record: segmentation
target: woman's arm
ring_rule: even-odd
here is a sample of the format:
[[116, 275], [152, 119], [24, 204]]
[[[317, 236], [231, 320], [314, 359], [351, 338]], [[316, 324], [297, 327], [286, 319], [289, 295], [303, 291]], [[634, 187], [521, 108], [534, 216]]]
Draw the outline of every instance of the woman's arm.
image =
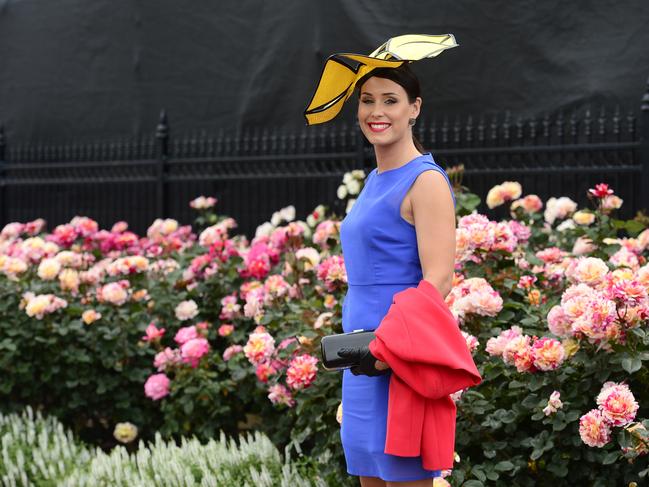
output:
[[415, 225], [420, 260], [424, 279], [432, 283], [444, 298], [450, 291], [452, 286], [455, 258], [455, 238], [456, 220], [453, 200], [449, 186], [445, 178], [439, 171], [431, 170], [420, 174], [409, 191]]
[[[435, 170], [422, 172], [417, 178], [408, 192], [412, 206], [423, 278], [433, 284], [443, 298], [450, 292], [452, 285], [455, 257], [455, 235], [456, 221], [453, 200], [447, 181], [441, 173]], [[385, 370], [391, 367], [386, 363], [378, 359], [375, 366], [379, 370]]]

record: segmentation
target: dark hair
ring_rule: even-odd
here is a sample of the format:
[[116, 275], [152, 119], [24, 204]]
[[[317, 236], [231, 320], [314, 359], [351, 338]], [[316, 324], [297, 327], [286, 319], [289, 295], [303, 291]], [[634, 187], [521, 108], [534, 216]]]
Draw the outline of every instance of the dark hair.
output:
[[[356, 87], [360, 94], [360, 89], [367, 80], [373, 77], [377, 77], [390, 80], [400, 85], [407, 92], [409, 103], [414, 103], [417, 98], [421, 96], [420, 83], [414, 72], [409, 67], [407, 62], [396, 68], [376, 68], [360, 78], [356, 84]], [[425, 150], [413, 133], [413, 142], [416, 148], [420, 152], [424, 154]]]

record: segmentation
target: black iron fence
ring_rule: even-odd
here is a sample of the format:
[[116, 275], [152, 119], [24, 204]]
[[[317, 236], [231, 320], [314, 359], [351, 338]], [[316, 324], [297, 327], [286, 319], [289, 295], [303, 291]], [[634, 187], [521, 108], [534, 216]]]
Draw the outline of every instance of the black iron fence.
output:
[[[336, 203], [336, 189], [345, 171], [360, 168], [370, 170], [373, 166], [372, 151], [356, 127], [344, 124], [309, 127], [297, 132], [262, 129], [246, 131], [238, 135], [197, 133], [174, 136], [164, 110], [155, 133], [145, 137], [59, 144], [11, 142], [0, 126], [0, 224], [43, 217], [51, 228], [78, 215], [90, 216], [106, 228], [119, 220], [127, 220], [133, 230], [141, 234], [156, 217], [171, 217], [188, 224], [194, 217], [187, 203], [200, 194], [218, 196], [218, 211], [236, 218], [241, 232], [251, 236], [256, 226], [269, 218], [274, 210], [293, 203], [300, 218], [320, 203]], [[649, 84], [639, 107], [582, 107], [544, 117], [524, 120], [506, 113], [492, 116], [444, 117], [418, 121], [415, 132], [425, 147], [430, 148], [436, 161], [446, 167], [462, 163], [466, 169], [463, 184], [483, 197], [492, 186], [508, 179], [521, 182], [525, 194], [534, 193], [543, 198], [567, 195], [585, 205], [587, 189], [599, 182], [608, 182], [625, 202], [620, 216], [628, 218], [641, 209], [649, 210]]]

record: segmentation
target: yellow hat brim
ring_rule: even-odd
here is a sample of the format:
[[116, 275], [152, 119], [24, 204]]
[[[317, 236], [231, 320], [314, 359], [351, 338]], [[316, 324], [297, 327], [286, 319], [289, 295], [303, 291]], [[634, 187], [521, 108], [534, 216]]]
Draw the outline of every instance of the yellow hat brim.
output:
[[357, 81], [375, 68], [396, 68], [405, 63], [436, 56], [445, 50], [457, 46], [453, 34], [437, 35], [422, 35], [408, 34], [390, 39], [369, 55], [346, 53], [334, 54], [327, 59], [317, 87], [312, 99], [304, 113], [308, 125], [323, 123], [331, 120], [337, 116], [345, 102], [352, 94], [356, 86]]

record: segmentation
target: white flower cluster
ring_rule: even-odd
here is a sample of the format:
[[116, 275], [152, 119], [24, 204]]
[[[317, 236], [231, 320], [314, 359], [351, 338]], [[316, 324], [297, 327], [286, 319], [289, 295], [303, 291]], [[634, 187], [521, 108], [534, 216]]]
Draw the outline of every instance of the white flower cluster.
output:
[[337, 190], [337, 195], [339, 199], [343, 199], [350, 197], [347, 203], [346, 212], [348, 214], [356, 200], [356, 198], [350, 198], [359, 194], [366, 176], [364, 170], [354, 170], [344, 174], [343, 181]]
[[[295, 220], [296, 214], [295, 206], [291, 205], [274, 212], [270, 220], [261, 224], [256, 228], [255, 235], [255, 239], [265, 236], [270, 237], [276, 229], [280, 227], [282, 223], [290, 224]], [[305, 236], [310, 236], [311, 231], [308, 225], [304, 221], [298, 220], [293, 223], [293, 225], [299, 225], [303, 230]]]

